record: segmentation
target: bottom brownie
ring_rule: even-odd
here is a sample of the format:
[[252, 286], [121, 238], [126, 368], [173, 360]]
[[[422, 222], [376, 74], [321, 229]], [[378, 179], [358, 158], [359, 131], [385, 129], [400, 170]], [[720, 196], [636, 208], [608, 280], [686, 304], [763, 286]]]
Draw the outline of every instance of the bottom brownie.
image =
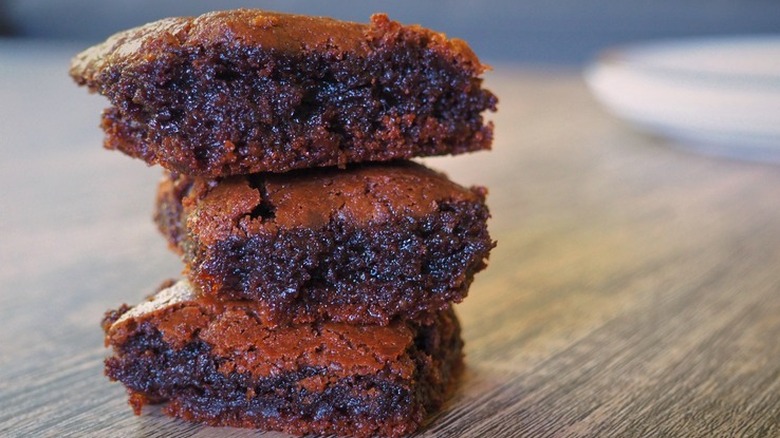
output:
[[144, 404], [166, 402], [165, 412], [178, 418], [219, 426], [248, 427], [299, 434], [312, 433], [331, 433], [356, 436], [401, 436], [415, 431], [430, 413], [438, 408], [452, 391], [462, 366], [462, 345], [458, 321], [451, 309], [439, 312], [432, 324], [423, 326], [398, 321], [388, 326], [360, 326], [337, 323], [301, 324], [270, 328], [257, 316], [250, 301], [221, 302], [198, 296], [185, 280], [166, 287], [145, 302], [133, 308], [125, 306], [107, 313], [103, 326], [106, 332], [106, 343], [114, 348], [114, 355], [106, 359], [106, 374], [127, 386], [134, 412], [139, 415]]

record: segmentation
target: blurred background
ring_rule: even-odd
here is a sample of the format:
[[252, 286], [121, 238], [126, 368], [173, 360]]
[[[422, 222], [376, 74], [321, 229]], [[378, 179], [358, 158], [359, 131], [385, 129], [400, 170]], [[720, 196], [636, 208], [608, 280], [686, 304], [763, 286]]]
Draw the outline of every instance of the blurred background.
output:
[[100, 41], [113, 32], [167, 16], [196, 15], [210, 10], [240, 7], [258, 7], [272, 10], [330, 16], [355, 21], [365, 21], [373, 11], [386, 11], [394, 19], [407, 23], [418, 23], [469, 41], [478, 55], [489, 62], [515, 62], [544, 65], [582, 65], [605, 47], [655, 39], [700, 36], [763, 34], [780, 32], [780, 0], [492, 0], [484, 1], [462, 0], [429, 1], [411, 0], [379, 1], [351, 0], [218, 1], [198, 0], [183, 1], [163, 0], [110, 1], [98, 0], [0, 0], [0, 27], [2, 34], [17, 37], [78, 41], [89, 43]]

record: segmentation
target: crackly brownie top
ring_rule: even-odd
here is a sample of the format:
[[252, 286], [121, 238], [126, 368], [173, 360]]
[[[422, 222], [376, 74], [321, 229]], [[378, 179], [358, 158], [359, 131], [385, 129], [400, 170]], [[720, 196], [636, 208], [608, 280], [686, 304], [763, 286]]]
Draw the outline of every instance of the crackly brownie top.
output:
[[385, 369], [404, 378], [412, 377], [415, 364], [406, 352], [413, 345], [414, 328], [402, 322], [396, 322], [388, 326], [360, 325], [327, 322], [316, 324], [300, 324], [270, 328], [259, 318], [251, 301], [222, 301], [200, 296], [187, 280], [181, 280], [156, 293], [146, 301], [132, 308], [123, 307], [118, 313], [110, 314], [104, 323], [107, 343], [121, 351], [122, 345], [147, 322], [161, 332], [164, 340], [175, 348], [181, 348], [189, 342], [202, 341], [211, 346], [211, 354], [224, 360], [221, 364], [221, 372], [248, 372], [258, 378], [307, 366], [327, 368], [334, 376], [375, 374]]
[[476, 203], [484, 202], [485, 188], [466, 189], [450, 181], [446, 176], [415, 163], [398, 162], [357, 165], [342, 169], [332, 168], [295, 171], [283, 174], [259, 174], [232, 177], [219, 181], [181, 176], [178, 185], [185, 181], [192, 185], [181, 203], [190, 211], [187, 225], [192, 232], [197, 234], [202, 244], [209, 244], [236, 234], [247, 235], [260, 232], [303, 227], [317, 229], [335, 218], [361, 226], [406, 218], [419, 218], [437, 211], [440, 203], [464, 201]]
[[[327, 52], [339, 57], [348, 53], [363, 57], [369, 50], [369, 42], [381, 38], [391, 30], [402, 26], [392, 21], [384, 14], [373, 15], [369, 24], [364, 24], [341, 21], [329, 18], [287, 14], [247, 9], [234, 10], [212, 12], [196, 17], [177, 17], [164, 19], [115, 34], [103, 43], [92, 47], [77, 55], [73, 60], [70, 72], [72, 77], [80, 84], [89, 86], [92, 90], [99, 90], [102, 79], [99, 74], [110, 67], [127, 66], [164, 61], [171, 55], [183, 51], [221, 47], [227, 50], [233, 47], [252, 47], [283, 53]], [[430, 42], [428, 48], [450, 57], [463, 68], [476, 75], [485, 71], [488, 67], [481, 63], [465, 42], [412, 24], [407, 29], [425, 35]]]

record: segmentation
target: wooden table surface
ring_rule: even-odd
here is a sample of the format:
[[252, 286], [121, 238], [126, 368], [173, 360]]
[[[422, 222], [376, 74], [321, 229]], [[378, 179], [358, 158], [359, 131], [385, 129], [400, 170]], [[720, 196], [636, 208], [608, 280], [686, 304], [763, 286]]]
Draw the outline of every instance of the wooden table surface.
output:
[[[421, 435], [443, 437], [557, 436], [674, 437], [780, 437], [780, 167], [699, 156], [636, 133], [603, 112], [593, 100], [576, 71], [536, 70], [503, 64], [488, 76], [488, 84], [501, 97], [493, 152], [426, 160], [462, 184], [482, 184], [490, 187], [491, 233], [498, 242], [487, 270], [478, 275], [468, 298], [457, 307], [466, 338], [467, 369], [456, 397]], [[2, 41], [0, 55], [0, 436], [226, 436], [262, 436], [256, 431], [207, 428], [168, 419], [156, 407], [135, 418], [127, 405], [123, 388], [102, 376], [102, 360], [106, 353], [98, 324], [105, 309], [140, 300], [163, 279], [179, 275], [181, 265], [151, 224], [151, 209], [159, 170], [102, 148], [98, 119], [105, 101], [74, 86], [66, 75], [68, 58], [80, 47]]]

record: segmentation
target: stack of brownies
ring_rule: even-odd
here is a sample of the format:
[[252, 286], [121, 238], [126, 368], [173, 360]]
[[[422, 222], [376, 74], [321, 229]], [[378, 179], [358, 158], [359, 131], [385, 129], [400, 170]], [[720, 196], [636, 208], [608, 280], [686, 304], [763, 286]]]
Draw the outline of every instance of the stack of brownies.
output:
[[144, 303], [108, 312], [103, 325], [114, 354], [106, 360], [106, 375], [126, 385], [136, 414], [147, 403], [167, 402], [167, 414], [206, 424], [281, 430], [293, 433], [400, 436], [414, 431], [451, 393], [462, 365], [462, 343], [451, 303], [463, 300], [476, 272], [484, 268], [493, 243], [488, 233], [484, 188], [462, 188], [441, 174], [404, 159], [490, 149], [493, 125], [484, 121], [481, 112], [495, 109], [497, 98], [481, 86], [485, 68], [464, 42], [417, 26], [403, 26], [378, 13], [369, 24], [237, 9], [190, 18], [170, 18], [120, 33], [76, 56], [70, 74], [81, 85], [106, 96], [112, 104], [102, 115], [106, 146], [168, 169], [158, 189], [155, 219], [165, 238], [186, 264], [182, 281], [169, 281]]

